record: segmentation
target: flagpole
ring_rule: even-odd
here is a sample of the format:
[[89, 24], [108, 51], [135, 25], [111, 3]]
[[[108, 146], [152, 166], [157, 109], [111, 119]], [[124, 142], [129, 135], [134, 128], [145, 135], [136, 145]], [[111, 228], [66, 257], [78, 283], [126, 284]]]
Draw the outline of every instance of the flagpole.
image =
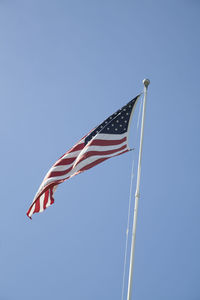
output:
[[141, 167], [142, 151], [143, 141], [144, 127], [144, 123], [146, 107], [146, 102], [148, 85], [150, 84], [150, 80], [149, 79], [145, 79], [143, 80], [144, 88], [144, 95], [143, 108], [141, 126], [140, 140], [139, 153], [138, 161], [137, 178], [136, 186], [135, 199], [135, 203], [133, 220], [132, 237], [131, 248], [130, 261], [129, 272], [128, 287], [127, 300], [131, 300], [132, 293], [133, 275], [134, 256], [135, 248], [135, 247], [136, 227], [137, 223], [138, 203], [140, 195], [139, 194], [140, 183]]

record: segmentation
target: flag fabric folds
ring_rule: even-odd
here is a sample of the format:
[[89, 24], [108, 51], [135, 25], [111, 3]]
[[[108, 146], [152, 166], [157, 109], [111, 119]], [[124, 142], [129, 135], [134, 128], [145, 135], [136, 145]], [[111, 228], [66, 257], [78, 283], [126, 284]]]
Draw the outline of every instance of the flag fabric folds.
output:
[[138, 95], [124, 106], [91, 131], [60, 158], [51, 168], [46, 175], [36, 194], [32, 204], [27, 212], [27, 216], [30, 218], [35, 213], [41, 212], [54, 203], [54, 193], [58, 185], [64, 181], [80, 173], [93, 167], [109, 158], [122, 154], [130, 150], [128, 143], [128, 137], [131, 118], [137, 101], [141, 95]]

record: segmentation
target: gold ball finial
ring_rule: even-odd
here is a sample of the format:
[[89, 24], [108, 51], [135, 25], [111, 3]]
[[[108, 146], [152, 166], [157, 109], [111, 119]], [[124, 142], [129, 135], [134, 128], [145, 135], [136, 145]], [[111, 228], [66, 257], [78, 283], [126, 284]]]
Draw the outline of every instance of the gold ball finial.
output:
[[148, 88], [149, 84], [150, 84], [150, 80], [149, 79], [145, 79], [144, 78], [143, 83], [146, 88]]

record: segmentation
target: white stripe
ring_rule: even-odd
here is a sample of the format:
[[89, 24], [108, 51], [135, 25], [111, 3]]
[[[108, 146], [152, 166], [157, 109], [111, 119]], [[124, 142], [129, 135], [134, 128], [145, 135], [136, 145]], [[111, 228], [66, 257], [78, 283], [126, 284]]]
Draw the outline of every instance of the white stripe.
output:
[[100, 159], [109, 158], [113, 157], [127, 150], [127, 147], [123, 149], [115, 152], [115, 153], [107, 155], [100, 155], [92, 156], [88, 158], [81, 162], [72, 170], [74, 174], [70, 175], [70, 178], [75, 175], [76, 175], [77, 172], [86, 166]]
[[[90, 148], [89, 151], [107, 151], [116, 149], [120, 146], [118, 145], [106, 146], [89, 146], [90, 143], [88, 143], [86, 147], [81, 150], [72, 152], [73, 153], [67, 153], [54, 164], [56, 164], [64, 159], [68, 158], [77, 157], [83, 154], [82, 151], [85, 153], [88, 148]], [[90, 141], [93, 141], [97, 139], [100, 140], [120, 140], [127, 136], [127, 134], [125, 133], [123, 134], [98, 134]], [[43, 183], [51, 172], [56, 171], [64, 171], [71, 167], [74, 163], [73, 161], [73, 163], [65, 165], [57, 166], [52, 166], [51, 168], [46, 175], [42, 183]], [[120, 144], [122, 146], [126, 144], [127, 143], [126, 141]], [[100, 147], [104, 148], [102, 149], [100, 149]]]
[[[83, 153], [91, 151], [107, 151], [114, 150], [120, 147], [118, 146], [120, 145], [114, 145], [110, 146], [90, 146], [85, 150], [87, 151], [82, 152], [84, 149], [81, 151], [79, 151], [79, 153], [82, 157]], [[75, 164], [75, 162], [73, 162], [73, 163], [65, 165], [56, 166], [51, 168], [47, 174], [49, 175], [51, 172], [56, 171], [64, 171], [71, 167], [71, 166]], [[121, 143], [120, 146], [121, 147], [127, 144], [126, 140], [125, 142]], [[78, 155], [77, 156], [78, 158]], [[47, 175], [46, 176], [47, 178]]]
[[[99, 151], [101, 148], [101, 151], [112, 150], [120, 148], [127, 143], [126, 141], [118, 145], [106, 146], [89, 146], [90, 142], [96, 139], [101, 140], [120, 140], [127, 136], [127, 132], [123, 134], [98, 134], [88, 143], [86, 147], [81, 150], [70, 153], [68, 153], [59, 160], [57, 161], [61, 161], [64, 158], [73, 157], [72, 154], [76, 154], [77, 158], [74, 163], [71, 164], [66, 166], [56, 166], [51, 168], [46, 175], [38, 190], [38, 191], [35, 196], [33, 202], [35, 201], [35, 200], [44, 188], [46, 186], [50, 183], [59, 180], [65, 179], [65, 178], [74, 176], [80, 169], [88, 164], [89, 163], [83, 164], [88, 161], [88, 159], [84, 160], [84, 162], [81, 162], [76, 168], [76, 166], [68, 173], [64, 175], [46, 179], [52, 171], [62, 171], [66, 170], [71, 167], [69, 166], [75, 165], [85, 152], [87, 152], [89, 147], [89, 151], [92, 151], [92, 149]], [[100, 156], [92, 156], [95, 157], [99, 157], [95, 159], [94, 160], [94, 161], [100, 158], [116, 156], [115, 155], [119, 153], [115, 152], [117, 153]], [[126, 148], [121, 151], [122, 152], [126, 150]]]
[[[84, 154], [90, 152], [92, 147], [93, 147], [92, 145], [91, 147], [89, 146], [87, 147], [85, 147], [81, 152], [80, 150], [80, 154], [77, 157], [76, 161], [74, 163], [74, 168], [77, 165], [82, 158]], [[122, 145], [124, 145], [125, 144], [126, 146], [126, 140], [125, 143], [123, 141], [121, 144], [117, 145], [115, 145], [113, 150], [116, 150], [122, 147]], [[96, 149], [100, 150], [101, 148], [101, 151], [104, 151], [104, 146], [96, 146]], [[112, 154], [106, 154], [109, 156]], [[107, 150], [109, 147], [108, 145], [108, 147]], [[113, 147], [112, 145], [111, 147]]]
[[56, 162], [57, 163], [61, 161], [66, 158], [76, 157], [81, 150], [77, 150], [79, 151], [70, 152], [72, 153], [67, 153]]
[[43, 206], [44, 202], [45, 194], [44, 192], [40, 197], [39, 199], [40, 203], [40, 208], [39, 212], [45, 211], [44, 210]]
[[122, 139], [127, 136], [127, 132], [123, 133], [125, 134], [107, 134], [99, 133], [90, 141], [89, 140], [89, 144], [91, 141], [98, 139], [97, 140], [101, 139], [99, 140], [118, 140]]
[[[72, 165], [74, 164], [72, 162], [71, 164], [62, 166], [63, 165], [59, 166], [55, 166], [55, 167], [53, 166], [51, 167], [45, 176], [42, 183], [43, 183], [52, 171], [54, 170], [57, 171], [55, 170], [60, 170], [61, 172], [63, 166], [63, 170], [66, 170]], [[77, 157], [77, 156], [80, 152], [81, 150], [77, 151], [75, 151], [71, 153], [67, 153], [54, 164], [56, 164], [66, 158], [70, 158], [75, 157], [73, 158]], [[36, 196], [38, 194], [37, 192]], [[39, 189], [40, 191], [40, 186]]]
[[[79, 145], [84, 143], [85, 137], [83, 138], [75, 145], [69, 150], [66, 152], [67, 153], [63, 155], [58, 161], [59, 161], [66, 157], [66, 156], [69, 157], [73, 157], [75, 153], [80, 151], [81, 150], [76, 151], [72, 151], [72, 149], [73, 149]], [[70, 152], [71, 151], [73, 152]]]
[[[92, 141], [97, 140], [120, 140], [124, 138], [125, 137], [127, 137], [127, 132], [123, 133], [125, 134], [100, 134], [102, 133], [97, 134], [94, 138], [90, 140], [88, 144], [87, 145], [88, 147], [89, 145]], [[74, 157], [76, 157], [79, 153], [79, 152], [83, 150], [79, 150], [77, 151], [76, 151], [68, 153], [68, 152], [57, 161], [57, 162], [62, 161], [62, 159]], [[80, 145], [83, 142], [82, 139]], [[69, 151], [71, 151], [70, 149]]]
[[[42, 187], [43, 188], [47, 185], [57, 180], [59, 180], [66, 179], [66, 178], [74, 176], [78, 171], [87, 165], [99, 159], [100, 158], [107, 158], [115, 156], [120, 153], [123, 152], [128, 149], [127, 147], [122, 150], [120, 150], [112, 154], [106, 155], [100, 155], [92, 156], [86, 159], [73, 168], [70, 172], [65, 175], [55, 177], [47, 179], [46, 182], [43, 182]], [[40, 191], [37, 192], [41, 192], [42, 188]]]
[[46, 203], [46, 208], [50, 206], [51, 204], [51, 199], [50, 194], [51, 196], [50, 191], [49, 189], [49, 194], [47, 204]]
[[35, 208], [35, 204], [34, 204], [31, 209], [30, 214], [29, 212], [29, 217], [31, 217], [34, 212]]

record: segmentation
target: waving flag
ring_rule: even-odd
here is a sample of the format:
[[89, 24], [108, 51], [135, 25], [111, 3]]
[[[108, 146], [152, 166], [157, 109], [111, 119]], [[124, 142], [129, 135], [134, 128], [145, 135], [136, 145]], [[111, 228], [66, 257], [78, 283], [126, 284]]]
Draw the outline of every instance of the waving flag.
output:
[[130, 121], [137, 101], [140, 95], [138, 95], [128, 103], [108, 118], [85, 136], [58, 160], [52, 167], [46, 175], [27, 213], [29, 219], [35, 213], [41, 212], [54, 203], [54, 193], [58, 185], [69, 178], [93, 167], [109, 158], [122, 154], [130, 150], [128, 143], [128, 138]]

